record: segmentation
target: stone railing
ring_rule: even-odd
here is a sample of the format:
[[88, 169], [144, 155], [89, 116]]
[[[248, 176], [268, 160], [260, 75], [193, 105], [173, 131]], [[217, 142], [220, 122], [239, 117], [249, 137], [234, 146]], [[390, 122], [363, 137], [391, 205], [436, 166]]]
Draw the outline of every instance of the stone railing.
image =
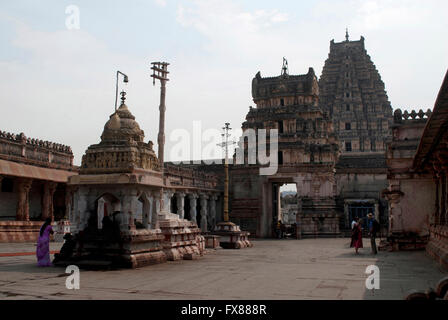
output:
[[168, 178], [172, 176], [172, 184], [178, 184], [179, 186], [199, 188], [215, 189], [218, 186], [219, 180], [218, 176], [214, 174], [205, 172], [198, 168], [183, 167], [182, 165], [176, 165], [164, 163], [164, 168], [165, 174]]
[[406, 109], [404, 112], [399, 108], [394, 111], [394, 123], [402, 123], [403, 121], [412, 120], [422, 120], [427, 121], [427, 119], [431, 116], [432, 112], [429, 108], [425, 113], [421, 108], [417, 113], [414, 109], [410, 112], [409, 113]]
[[70, 168], [73, 166], [73, 154], [71, 148], [68, 146], [57, 143], [26, 137], [23, 133], [17, 134], [13, 134], [8, 132], [0, 131], [0, 158], [38, 165], [47, 167]]

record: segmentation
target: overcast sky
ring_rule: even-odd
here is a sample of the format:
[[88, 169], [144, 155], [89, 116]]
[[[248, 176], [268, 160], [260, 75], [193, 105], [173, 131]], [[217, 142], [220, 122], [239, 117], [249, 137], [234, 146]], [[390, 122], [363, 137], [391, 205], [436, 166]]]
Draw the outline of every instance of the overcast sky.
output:
[[[1, 104], [0, 130], [70, 145], [75, 155], [75, 164], [80, 164], [82, 155], [89, 144], [98, 143], [105, 123], [114, 110], [116, 69], [129, 75], [127, 104], [149, 140], [157, 142], [159, 86], [153, 86], [149, 68], [151, 61], [164, 60], [170, 62], [170, 80], [167, 87], [166, 144], [165, 160], [170, 160], [170, 133], [177, 129], [192, 131], [194, 121], [201, 120], [202, 129], [221, 128], [224, 122], [230, 122], [233, 128], [240, 128], [251, 102], [251, 80], [259, 70], [263, 76], [279, 76], [283, 55], [288, 59], [290, 74], [303, 74], [312, 66], [319, 77], [329, 50], [330, 40], [343, 41], [346, 26], [353, 41], [364, 35], [366, 48], [382, 77], [393, 108], [411, 109], [432, 108], [448, 64], [448, 1], [357, 1], [353, 0], [293, 1], [174, 1], [169, 0], [85, 1], [28, 1], [3, 1], [0, 5], [0, 97]], [[80, 29], [66, 29], [66, 7], [75, 4], [80, 12]]]

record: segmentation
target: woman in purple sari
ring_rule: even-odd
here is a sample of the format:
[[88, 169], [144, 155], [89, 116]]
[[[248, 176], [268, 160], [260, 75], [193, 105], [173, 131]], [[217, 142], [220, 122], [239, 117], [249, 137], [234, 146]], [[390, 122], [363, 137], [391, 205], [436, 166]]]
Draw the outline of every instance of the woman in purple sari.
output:
[[38, 266], [52, 266], [50, 259], [50, 250], [49, 246], [50, 238], [50, 234], [54, 234], [51, 224], [51, 218], [47, 218], [41, 228], [37, 244], [36, 254], [38, 261]]

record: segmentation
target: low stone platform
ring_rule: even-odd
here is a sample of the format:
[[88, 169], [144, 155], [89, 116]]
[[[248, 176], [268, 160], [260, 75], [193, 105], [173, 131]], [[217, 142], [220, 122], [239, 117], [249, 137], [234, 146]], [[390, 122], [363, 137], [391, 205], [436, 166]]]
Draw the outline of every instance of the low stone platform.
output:
[[216, 249], [220, 248], [220, 239], [221, 237], [217, 235], [216, 235], [207, 234], [202, 236], [205, 238], [205, 248]]
[[[136, 268], [166, 262], [167, 258], [162, 249], [162, 242], [164, 239], [161, 229], [132, 229], [125, 231], [121, 231], [119, 237], [113, 237], [107, 236], [99, 232], [90, 234], [88, 233], [80, 233], [74, 237], [77, 243], [74, 254], [71, 258], [56, 263], [61, 266], [80, 263], [80, 267], [84, 267], [88, 269], [103, 265], [108, 267], [121, 268]], [[93, 262], [89, 265], [88, 261]]]
[[231, 222], [222, 222], [217, 224], [215, 231], [212, 234], [220, 237], [220, 246], [225, 249], [239, 249], [243, 248], [252, 247], [253, 245], [249, 240], [250, 233], [246, 231], [241, 231], [239, 226]]
[[424, 250], [428, 242], [429, 235], [424, 236], [420, 236], [416, 234], [409, 233], [405, 234], [401, 233], [393, 233], [387, 237], [388, 246], [389, 250], [396, 251], [402, 251], [402, 250], [406, 251], [415, 250]]
[[172, 261], [184, 259], [192, 260], [196, 257], [193, 256], [199, 256], [203, 255], [205, 247], [202, 244], [203, 240], [200, 235], [201, 231], [195, 223], [184, 219], [180, 219], [177, 214], [169, 213], [158, 214], [159, 225], [164, 237], [163, 243], [162, 244], [163, 250], [168, 260]]
[[298, 215], [297, 222], [299, 225], [300, 234], [300, 238], [318, 238], [316, 237], [329, 238], [339, 237], [343, 235], [342, 234], [339, 229], [339, 224], [340, 218], [338, 214], [332, 213], [303, 213]]
[[435, 260], [444, 268], [448, 271], [448, 226], [437, 225], [439, 226], [432, 226], [430, 229], [430, 239], [426, 247], [426, 253], [430, 256]]
[[37, 240], [41, 225], [45, 222], [42, 221], [0, 221], [0, 242], [36, 242]]

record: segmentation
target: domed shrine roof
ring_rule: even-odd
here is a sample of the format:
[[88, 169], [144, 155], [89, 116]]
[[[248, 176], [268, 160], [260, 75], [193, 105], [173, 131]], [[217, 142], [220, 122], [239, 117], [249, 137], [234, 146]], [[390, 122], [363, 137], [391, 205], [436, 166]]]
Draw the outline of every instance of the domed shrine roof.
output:
[[125, 97], [126, 93], [122, 92], [121, 105], [110, 117], [106, 123], [102, 134], [100, 143], [89, 146], [85, 154], [82, 159], [82, 164], [80, 169], [80, 173], [106, 173], [129, 172], [136, 168], [155, 170], [159, 171], [159, 162], [155, 154], [152, 141], [144, 143], [144, 131], [140, 129], [139, 125], [125, 103]]

